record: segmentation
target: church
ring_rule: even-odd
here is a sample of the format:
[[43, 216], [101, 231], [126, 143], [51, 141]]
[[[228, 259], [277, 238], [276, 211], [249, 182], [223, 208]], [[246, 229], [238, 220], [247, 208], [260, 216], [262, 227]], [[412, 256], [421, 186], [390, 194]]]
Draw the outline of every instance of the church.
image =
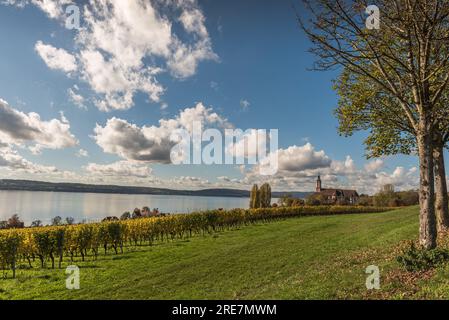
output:
[[316, 182], [316, 190], [315, 195], [319, 195], [323, 196], [326, 200], [328, 204], [344, 203], [353, 204], [357, 204], [359, 196], [356, 190], [333, 189], [322, 188], [322, 183], [319, 175]]

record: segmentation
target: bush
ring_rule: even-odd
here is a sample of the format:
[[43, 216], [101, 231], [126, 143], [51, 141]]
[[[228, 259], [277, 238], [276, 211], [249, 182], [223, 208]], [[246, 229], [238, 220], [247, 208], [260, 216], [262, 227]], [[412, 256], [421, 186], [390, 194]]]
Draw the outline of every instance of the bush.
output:
[[58, 216], [57, 216], [53, 218], [51, 222], [52, 226], [60, 226], [62, 223], [62, 217]]
[[361, 195], [358, 200], [357, 204], [361, 206], [373, 206], [373, 197], [366, 195]]
[[286, 207], [294, 207], [303, 206], [305, 203], [303, 199], [291, 197], [291, 196], [286, 195], [279, 198], [278, 201], [279, 206]]
[[16, 214], [15, 214], [9, 218], [7, 224], [6, 228], [12, 229], [16, 229], [24, 228], [24, 222], [20, 220], [19, 216]]
[[124, 212], [120, 217], [120, 220], [126, 220], [131, 219], [131, 215], [130, 212], [126, 211], [128, 212]]
[[132, 219], [141, 218], [142, 216], [141, 210], [139, 208], [135, 208], [132, 215]]
[[324, 205], [326, 204], [326, 200], [324, 196], [320, 194], [312, 194], [308, 196], [305, 201], [305, 204], [309, 206], [317, 206]]
[[449, 251], [446, 249], [438, 248], [430, 250], [427, 250], [417, 247], [414, 242], [410, 242], [412, 243], [406, 249], [401, 252], [403, 253], [396, 258], [400, 265], [410, 272], [417, 271], [421, 271], [428, 270], [437, 266], [449, 260]]
[[373, 202], [375, 206], [386, 206], [393, 207], [408, 206], [415, 205], [419, 203], [419, 196], [418, 192], [414, 191], [402, 191], [400, 192], [380, 192], [373, 196]]

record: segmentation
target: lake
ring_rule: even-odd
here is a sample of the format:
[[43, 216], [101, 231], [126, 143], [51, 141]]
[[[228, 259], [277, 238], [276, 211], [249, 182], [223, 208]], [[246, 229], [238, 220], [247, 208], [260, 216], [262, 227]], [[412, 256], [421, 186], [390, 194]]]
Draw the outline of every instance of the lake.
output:
[[76, 223], [85, 220], [90, 221], [98, 221], [107, 216], [120, 216], [123, 212], [128, 211], [132, 212], [135, 208], [146, 206], [150, 208], [159, 208], [160, 212], [167, 213], [188, 213], [193, 211], [222, 208], [226, 209], [239, 208], [248, 208], [249, 198], [215, 197], [204, 197], [157, 195], [140, 195], [81, 193], [47, 192], [19, 191], [0, 191], [0, 220], [6, 220], [16, 212], [27, 226], [34, 220], [40, 220], [45, 224], [49, 224], [52, 218], [56, 216], [75, 218]]

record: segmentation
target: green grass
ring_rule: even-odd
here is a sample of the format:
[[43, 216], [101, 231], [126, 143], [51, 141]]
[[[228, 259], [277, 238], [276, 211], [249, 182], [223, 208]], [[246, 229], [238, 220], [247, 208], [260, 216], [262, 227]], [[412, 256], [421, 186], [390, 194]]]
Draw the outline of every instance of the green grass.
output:
[[[117, 255], [100, 256], [97, 261], [75, 262], [81, 269], [81, 290], [69, 290], [65, 288], [65, 270], [36, 268], [18, 270], [17, 279], [0, 280], [0, 299], [313, 299], [426, 297], [430, 294], [439, 297], [449, 296], [449, 276], [449, 270], [438, 270], [422, 284], [413, 281], [414, 291], [393, 276], [399, 267], [391, 253], [400, 241], [416, 238], [418, 230], [418, 208], [412, 207], [384, 213], [294, 218], [281, 221], [243, 227], [235, 230], [147, 247]], [[369, 265], [378, 265], [381, 269], [381, 290], [377, 292], [368, 292], [365, 287], [365, 268]]]

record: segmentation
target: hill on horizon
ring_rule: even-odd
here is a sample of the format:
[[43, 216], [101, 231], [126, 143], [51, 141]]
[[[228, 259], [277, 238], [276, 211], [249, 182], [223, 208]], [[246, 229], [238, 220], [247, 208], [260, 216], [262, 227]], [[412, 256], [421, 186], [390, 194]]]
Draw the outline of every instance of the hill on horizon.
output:
[[[132, 186], [106, 185], [101, 185], [77, 183], [57, 183], [40, 181], [28, 180], [0, 179], [0, 190], [23, 191], [66, 192], [91, 193], [129, 194], [169, 195], [200, 196], [238, 197], [249, 197], [251, 191], [245, 190], [222, 188], [217, 188], [194, 190], [183, 190], [163, 188]], [[279, 191], [272, 192], [272, 197], [275, 198], [285, 195], [298, 198], [304, 198], [313, 192]]]

